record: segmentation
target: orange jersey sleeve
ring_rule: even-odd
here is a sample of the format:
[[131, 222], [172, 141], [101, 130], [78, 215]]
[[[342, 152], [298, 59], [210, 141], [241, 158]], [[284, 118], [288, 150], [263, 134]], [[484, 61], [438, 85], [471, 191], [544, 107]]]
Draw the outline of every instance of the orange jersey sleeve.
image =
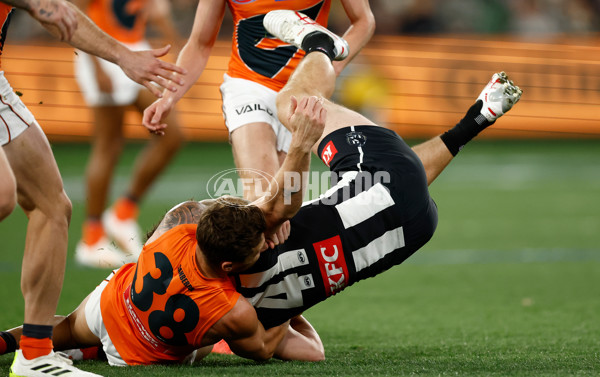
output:
[[[7, 31], [10, 22], [11, 14], [12, 16], [13, 7], [2, 2], [0, 2], [0, 23], [1, 27], [0, 32], [0, 58], [3, 51], [4, 44], [6, 39]], [[1, 66], [1, 59], [0, 61], [0, 68]]]
[[196, 225], [187, 224], [178, 226], [168, 231], [153, 242], [145, 246], [137, 263], [123, 266], [109, 282], [101, 295], [101, 310], [105, 326], [111, 340], [124, 361], [131, 365], [161, 363], [172, 361], [181, 361], [190, 353], [201, 346], [203, 336], [219, 319], [233, 308], [239, 297], [231, 280], [205, 278], [198, 269], [196, 259], [196, 241], [195, 237]]
[[231, 56], [227, 73], [231, 77], [241, 78], [256, 82], [276, 91], [282, 88], [304, 55], [304, 52], [275, 38], [265, 30], [262, 23], [265, 14], [272, 10], [285, 9], [300, 11], [326, 27], [332, 0], [227, 0], [228, 5], [233, 16], [234, 28]]
[[148, 0], [91, 0], [87, 12], [90, 19], [96, 23], [101, 29], [114, 38], [121, 42], [128, 43], [136, 43], [142, 41], [145, 35], [147, 17], [145, 9], [148, 5]]

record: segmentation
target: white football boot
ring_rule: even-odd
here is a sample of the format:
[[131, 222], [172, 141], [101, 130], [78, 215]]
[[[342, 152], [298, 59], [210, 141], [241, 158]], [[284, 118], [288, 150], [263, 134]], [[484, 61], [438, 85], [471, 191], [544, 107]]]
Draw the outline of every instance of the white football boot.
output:
[[127, 256], [127, 263], [132, 262], [136, 262], [139, 255], [143, 247], [141, 229], [136, 220], [132, 219], [121, 220], [116, 215], [114, 211], [110, 208], [103, 213], [102, 220], [103, 227], [106, 235], [114, 240], [121, 249]]
[[47, 377], [52, 376], [75, 377], [103, 377], [100, 375], [83, 371], [73, 366], [73, 362], [65, 355], [59, 352], [52, 352], [48, 355], [29, 360], [23, 357], [21, 350], [15, 351], [15, 358], [10, 368], [9, 377]]
[[519, 100], [523, 92], [518, 86], [514, 85], [513, 81], [509, 80], [505, 72], [498, 73], [495, 73], [490, 81], [483, 90], [477, 99], [483, 101], [481, 113], [489, 122], [493, 122], [512, 108]]
[[302, 41], [307, 35], [316, 32], [320, 32], [326, 34], [331, 37], [334, 43], [335, 55], [334, 60], [343, 60], [348, 56], [349, 50], [347, 42], [343, 39], [317, 23], [307, 16], [299, 12], [288, 10], [274, 10], [266, 14], [263, 21], [263, 25], [268, 32], [284, 42], [289, 43], [299, 48], [302, 48]]
[[81, 240], [77, 244], [75, 252], [75, 259], [77, 263], [84, 266], [98, 268], [116, 268], [120, 267], [124, 264], [129, 263], [130, 259], [127, 254], [123, 253], [118, 247], [107, 238], [104, 235], [100, 240], [92, 245], [87, 244]]

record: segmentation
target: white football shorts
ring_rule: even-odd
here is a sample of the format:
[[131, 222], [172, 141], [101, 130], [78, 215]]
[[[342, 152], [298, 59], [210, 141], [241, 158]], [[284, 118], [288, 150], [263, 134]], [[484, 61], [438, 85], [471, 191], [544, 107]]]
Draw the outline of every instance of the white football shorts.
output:
[[249, 80], [237, 78], [233, 78], [225, 74], [223, 83], [220, 87], [223, 103], [223, 113], [228, 130], [230, 135], [236, 129], [251, 123], [268, 123], [272, 128], [276, 136], [277, 144], [277, 151], [288, 152], [291, 140], [291, 133], [279, 120], [277, 116], [276, 101], [277, 92], [264, 86]]
[[[76, 78], [85, 101], [88, 106], [125, 106], [133, 104], [137, 98], [140, 90], [144, 89], [144, 86], [140, 85], [129, 78], [118, 65], [89, 55], [82, 51], [78, 50], [75, 59], [75, 68]], [[98, 59], [99, 65], [110, 77], [113, 89], [112, 93], [105, 93], [100, 91], [97, 83], [94, 65], [92, 59]], [[133, 51], [152, 49], [146, 40], [141, 42], [130, 44], [122, 43]]]
[[101, 295], [104, 289], [117, 270], [114, 270], [102, 283], [98, 285], [90, 295], [85, 307], [86, 322], [91, 332], [101, 340], [103, 347], [103, 349], [111, 366], [127, 366], [127, 364], [121, 357], [111, 340], [104, 325], [100, 306]]
[[5, 77], [3, 71], [0, 71], [0, 146], [4, 146], [17, 137], [37, 121], [21, 100], [15, 93]]

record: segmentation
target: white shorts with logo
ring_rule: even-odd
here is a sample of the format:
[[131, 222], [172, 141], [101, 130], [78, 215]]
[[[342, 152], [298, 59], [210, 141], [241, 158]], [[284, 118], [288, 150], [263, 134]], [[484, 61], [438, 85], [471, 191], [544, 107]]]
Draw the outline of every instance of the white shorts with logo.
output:
[[251, 123], [266, 123], [270, 124], [276, 136], [277, 144], [277, 151], [282, 151], [287, 153], [291, 140], [291, 132], [279, 121], [277, 116], [276, 101], [277, 92], [262, 85], [248, 80], [237, 78], [233, 78], [225, 74], [223, 83], [220, 87], [223, 103], [223, 113], [230, 136], [235, 129]]
[[[130, 79], [122, 70], [119, 66], [115, 64], [102, 59], [96, 58], [78, 50], [75, 59], [75, 68], [76, 78], [86, 103], [90, 106], [125, 106], [133, 104], [137, 98], [140, 90], [144, 89], [144, 87]], [[103, 71], [110, 77], [113, 89], [112, 93], [105, 93], [100, 91], [96, 78], [95, 67], [92, 59], [98, 59], [99, 64]], [[130, 44], [122, 43], [129, 48], [135, 51], [152, 49], [146, 40], [141, 42]]]
[[4, 146], [17, 137], [37, 121], [21, 100], [15, 93], [5, 77], [3, 71], [0, 71], [0, 146]]
[[87, 324], [92, 333], [102, 341], [103, 349], [111, 366], [127, 366], [127, 364], [121, 357], [111, 340], [104, 325], [101, 310], [100, 302], [102, 293], [109, 281], [114, 276], [116, 269], [100, 284], [96, 288], [90, 295], [85, 307], [85, 314]]

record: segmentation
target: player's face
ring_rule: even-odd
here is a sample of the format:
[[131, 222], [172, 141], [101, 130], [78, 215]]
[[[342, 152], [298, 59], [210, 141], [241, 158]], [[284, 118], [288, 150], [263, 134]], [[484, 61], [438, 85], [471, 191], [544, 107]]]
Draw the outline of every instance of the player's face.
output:
[[262, 251], [266, 250], [267, 246], [265, 238], [263, 234], [257, 246], [253, 248], [251, 253], [244, 261], [240, 263], [236, 263], [235, 269], [237, 273], [245, 270], [249, 268], [255, 264], [259, 258]]

